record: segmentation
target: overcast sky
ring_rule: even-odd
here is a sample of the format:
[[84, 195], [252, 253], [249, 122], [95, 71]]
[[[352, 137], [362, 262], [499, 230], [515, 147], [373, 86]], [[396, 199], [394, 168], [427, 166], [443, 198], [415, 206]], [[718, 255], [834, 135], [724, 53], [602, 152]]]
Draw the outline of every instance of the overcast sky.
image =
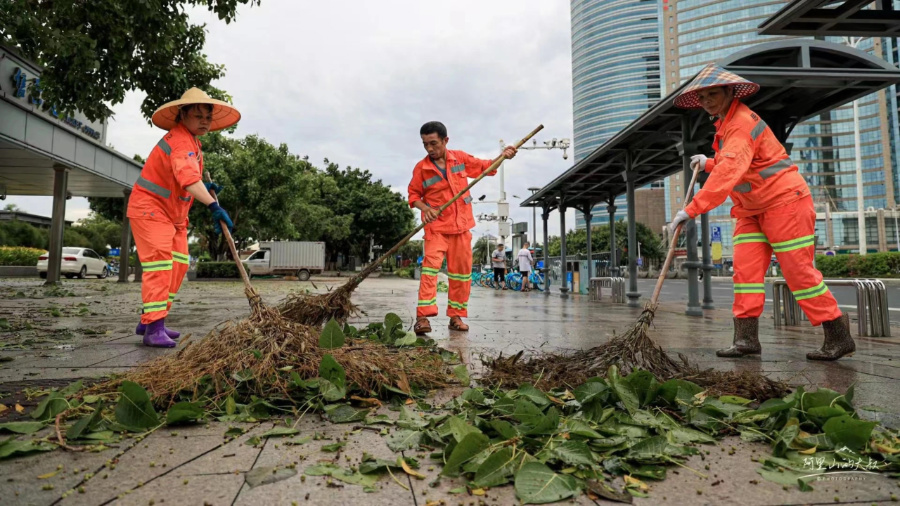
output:
[[[428, 120], [441, 120], [448, 126], [451, 149], [460, 149], [487, 159], [499, 154], [499, 139], [512, 143], [541, 123], [546, 126], [537, 143], [554, 138], [572, 138], [570, 2], [562, 0], [514, 0], [427, 2], [406, 0], [309, 2], [262, 0], [261, 7], [240, 6], [237, 21], [228, 25], [203, 10], [194, 12], [194, 21], [207, 23], [206, 53], [210, 61], [226, 65], [227, 75], [215, 85], [230, 93], [243, 118], [234, 136], [258, 134], [274, 144], [286, 143], [291, 151], [321, 166], [321, 159], [367, 169], [405, 196], [413, 165], [425, 155], [417, 130]], [[529, 186], [543, 186], [572, 165], [572, 150], [564, 161], [560, 150], [523, 151], [507, 165], [506, 190], [514, 221], [532, 221], [531, 210], [517, 207]], [[107, 142], [126, 155], [147, 155], [163, 132], [148, 125], [140, 113], [141, 94], [130, 94], [124, 103], [114, 106], [115, 116], [108, 124]], [[16, 203], [29, 212], [50, 216], [50, 197], [10, 197], [6, 202]], [[485, 179], [472, 193], [494, 201], [499, 195], [498, 179]], [[67, 219], [80, 219], [88, 214], [87, 200], [75, 198], [68, 202]], [[496, 222], [478, 224], [472, 234], [496, 233]], [[550, 222], [551, 235], [559, 233], [559, 216], [554, 212]], [[494, 205], [477, 205], [475, 214], [495, 212]], [[574, 215], [570, 210], [566, 228], [574, 227]]]

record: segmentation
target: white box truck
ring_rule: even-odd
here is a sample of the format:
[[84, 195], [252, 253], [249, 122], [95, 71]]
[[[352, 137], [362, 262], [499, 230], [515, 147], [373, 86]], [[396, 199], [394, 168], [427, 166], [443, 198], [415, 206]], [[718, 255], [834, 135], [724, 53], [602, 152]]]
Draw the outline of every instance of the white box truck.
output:
[[323, 272], [325, 264], [325, 242], [278, 241], [276, 242], [261, 242], [259, 251], [252, 254], [245, 262], [251, 275], [269, 275], [274, 274], [295, 275], [302, 281], [308, 280], [312, 274], [319, 274]]

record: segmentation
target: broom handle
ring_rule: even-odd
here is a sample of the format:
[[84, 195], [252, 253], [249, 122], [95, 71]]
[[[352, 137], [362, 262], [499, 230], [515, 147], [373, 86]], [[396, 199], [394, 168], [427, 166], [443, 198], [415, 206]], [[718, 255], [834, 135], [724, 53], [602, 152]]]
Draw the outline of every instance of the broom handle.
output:
[[[438, 215], [460, 198], [488, 174], [496, 170], [505, 158], [501, 153], [492, 163], [489, 167], [450, 200], [438, 209]], [[366, 276], [372, 272], [376, 266], [380, 264], [393, 255], [398, 249], [404, 245], [416, 234], [424, 228], [426, 224], [423, 222], [388, 251], [368, 266], [358, 277], [362, 277]], [[543, 129], [543, 125], [540, 125], [525, 137], [515, 144], [516, 150], [523, 145], [541, 130]]]
[[[243, 265], [237, 252], [234, 241], [229, 229], [224, 221], [220, 221], [221, 228], [236, 264], [246, 289], [252, 291], [253, 289]], [[208, 191], [217, 203], [218, 199], [215, 190], [211, 189]], [[208, 182], [212, 183], [211, 177], [208, 171], [204, 174]]]
[[[662, 268], [650, 301], [651, 306], [656, 306], [667, 273], [674, 259], [677, 240], [681, 232], [685, 221], [678, 224], [674, 232], [663, 267]], [[682, 210], [686, 208], [693, 193], [694, 186], [699, 174], [700, 168], [699, 163], [694, 171], [685, 196], [684, 204]]]

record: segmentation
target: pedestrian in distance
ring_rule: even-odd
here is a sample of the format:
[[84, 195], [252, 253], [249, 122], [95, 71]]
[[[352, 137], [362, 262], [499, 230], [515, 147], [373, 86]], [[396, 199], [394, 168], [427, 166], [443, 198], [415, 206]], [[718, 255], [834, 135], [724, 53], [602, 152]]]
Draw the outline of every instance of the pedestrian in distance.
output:
[[836, 360], [855, 351], [855, 344], [850, 334], [848, 315], [841, 312], [835, 299], [825, 284], [821, 272], [814, 267], [816, 215], [810, 191], [798, 169], [765, 121], [740, 100], [757, 93], [761, 86], [710, 63], [675, 100], [675, 106], [690, 109], [703, 109], [715, 122], [716, 132], [712, 147], [715, 154], [712, 159], [700, 153], [691, 157], [691, 165], [710, 173], [708, 180], [684, 209], [678, 212], [670, 225], [672, 234], [677, 225], [714, 209], [730, 197], [734, 203], [731, 214], [737, 221], [733, 236], [734, 252], [734, 338], [732, 347], [717, 351], [718, 357], [738, 357], [761, 354], [758, 336], [758, 321], [765, 303], [764, 279], [774, 252], [789, 288], [812, 324], [824, 328], [824, 342], [820, 349], [807, 353], [808, 360]]
[[499, 243], [495, 251], [492, 253], [491, 260], [493, 271], [494, 281], [498, 287], [502, 287], [502, 291], [508, 289], [505, 283], [506, 271], [506, 257], [505, 246], [501, 243]]
[[520, 291], [526, 292], [531, 290], [530, 286], [529, 279], [534, 262], [534, 260], [530, 250], [528, 248], [530, 243], [524, 242], [522, 249], [517, 253], [518, 268], [522, 278], [522, 290]]
[[[409, 206], [421, 211], [421, 218], [425, 225], [425, 250], [417, 304], [417, 319], [413, 329], [418, 336], [432, 331], [428, 318], [438, 314], [436, 294], [437, 275], [445, 257], [447, 261], [449, 283], [447, 315], [450, 319], [449, 326], [451, 330], [466, 331], [470, 328], [461, 320], [468, 315], [467, 311], [471, 282], [472, 255], [471, 242], [471, 229], [476, 225], [472, 209], [472, 198], [469, 192], [449, 206], [443, 213], [438, 214], [438, 209], [466, 187], [470, 178], [478, 178], [494, 161], [476, 158], [465, 152], [447, 149], [449, 139], [446, 128], [441, 122], [431, 121], [420, 127], [420, 134], [427, 156], [416, 164], [408, 189]], [[502, 152], [508, 159], [516, 155], [516, 147], [508, 146]]]
[[151, 119], [154, 125], [168, 132], [153, 148], [132, 190], [127, 210], [143, 275], [141, 293], [143, 305], [140, 322], [135, 333], [143, 336], [143, 344], [152, 347], [174, 347], [180, 333], [165, 327], [165, 323], [190, 262], [187, 240], [188, 213], [195, 199], [209, 209], [216, 232], [221, 233], [221, 221], [231, 229], [233, 225], [228, 213], [213, 198], [208, 189], [221, 190], [221, 186], [202, 182], [203, 158], [199, 138], [209, 132], [228, 128], [240, 120], [240, 113], [228, 103], [211, 98], [199, 88], [190, 88], [180, 99], [165, 104], [154, 112]]

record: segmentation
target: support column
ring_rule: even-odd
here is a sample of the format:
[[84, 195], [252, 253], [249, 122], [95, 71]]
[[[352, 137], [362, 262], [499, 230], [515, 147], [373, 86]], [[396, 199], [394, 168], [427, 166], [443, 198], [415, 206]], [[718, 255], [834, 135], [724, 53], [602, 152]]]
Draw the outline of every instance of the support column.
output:
[[565, 216], [567, 208], [561, 202], [558, 210], [560, 214], [561, 236], [560, 235], [561, 249], [560, 255], [561, 265], [560, 271], [561, 273], [561, 281], [560, 292], [562, 297], [564, 298], [568, 296], [569, 287], [567, 277], [566, 238], [566, 229]]
[[701, 216], [701, 234], [703, 261], [703, 270], [704, 274], [703, 283], [703, 300], [702, 309], [715, 309], [713, 302], [711, 280], [713, 268], [711, 253], [711, 243], [709, 218], [706, 213]]
[[[702, 264], [699, 260], [697, 249], [697, 229], [695, 220], [689, 220], [685, 223], [684, 230], [686, 239], [687, 259], [684, 266], [688, 274], [688, 304], [685, 313], [690, 316], [704, 316], [699, 299], [699, 292], [698, 271]], [[690, 154], [687, 149], [694, 149], [691, 141], [690, 116], [682, 115], [682, 145], [683, 177], [686, 185], [690, 184], [692, 173], [690, 166]]]
[[619, 273], [619, 267], [617, 253], [617, 248], [615, 224], [615, 216], [617, 208], [614, 204], [615, 201], [615, 197], [610, 197], [607, 208], [609, 215], [609, 224], [610, 228], [609, 232], [610, 242], [610, 277], [617, 277]]
[[550, 295], [550, 279], [549, 272], [550, 272], [548, 247], [549, 237], [548, 230], [549, 208], [545, 206], [542, 213], [543, 229], [543, 246], [542, 250], [544, 263], [544, 289], [543, 293], [546, 295]]
[[626, 184], [627, 209], [628, 243], [628, 262], [629, 288], [626, 294], [628, 298], [628, 305], [631, 307], [640, 307], [640, 292], [638, 291], [637, 274], [637, 255], [636, 214], [635, 189], [634, 174], [632, 164], [632, 156], [629, 151], [626, 155], [626, 165], [627, 169], [625, 174]]
[[131, 240], [131, 235], [130, 220], [127, 215], [128, 204], [130, 199], [131, 189], [127, 189], [123, 191], [124, 197], [124, 212], [122, 224], [122, 232], [120, 244], [120, 255], [118, 283], [128, 283], [128, 271], [130, 264]]
[[60, 280], [63, 242], [64, 233], [68, 175], [69, 169], [61, 165], [54, 165], [54, 183], [51, 226], [49, 240], [48, 271], [45, 286], [59, 284]]
[[591, 278], [594, 276], [592, 253], [592, 203], [586, 203], [583, 212], [586, 228], [587, 256], [587, 264], [588, 286]]

